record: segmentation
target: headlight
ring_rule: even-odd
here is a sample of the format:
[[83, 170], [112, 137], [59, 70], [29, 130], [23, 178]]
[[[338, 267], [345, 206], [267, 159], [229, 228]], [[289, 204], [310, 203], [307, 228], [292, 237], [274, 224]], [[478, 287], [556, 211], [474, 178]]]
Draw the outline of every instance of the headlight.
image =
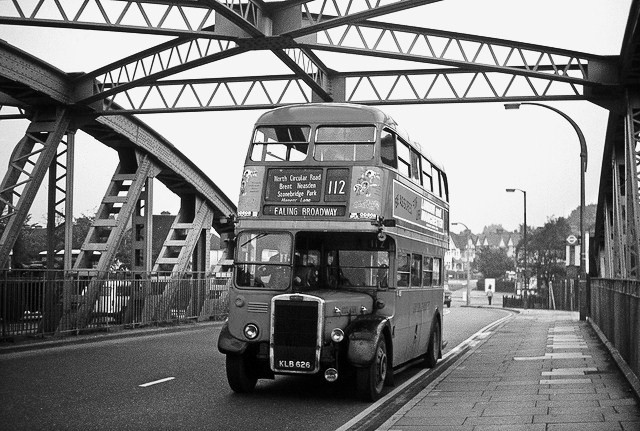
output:
[[331, 331], [331, 338], [333, 342], [337, 343], [341, 342], [344, 338], [344, 332], [340, 328], [336, 328]]
[[247, 339], [252, 340], [258, 337], [259, 333], [259, 329], [258, 328], [255, 324], [252, 323], [248, 324], [244, 327], [244, 334]]

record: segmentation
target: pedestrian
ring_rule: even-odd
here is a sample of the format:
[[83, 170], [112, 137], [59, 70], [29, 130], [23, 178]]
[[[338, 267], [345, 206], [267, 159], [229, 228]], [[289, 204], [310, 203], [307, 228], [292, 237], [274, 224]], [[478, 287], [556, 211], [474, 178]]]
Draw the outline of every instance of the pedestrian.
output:
[[490, 289], [488, 289], [486, 295], [487, 293], [488, 303], [490, 306], [492, 303], [493, 291]]

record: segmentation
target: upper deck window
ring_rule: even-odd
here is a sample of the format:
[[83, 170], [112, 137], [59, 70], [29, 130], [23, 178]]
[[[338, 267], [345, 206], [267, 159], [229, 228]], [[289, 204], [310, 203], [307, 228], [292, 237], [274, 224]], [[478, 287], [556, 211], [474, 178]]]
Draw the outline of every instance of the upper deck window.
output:
[[288, 126], [280, 126], [258, 127], [255, 131], [252, 143], [251, 154], [251, 160], [256, 161], [301, 161], [306, 158], [309, 146], [310, 126], [300, 126], [290, 125]]
[[316, 132], [314, 159], [320, 161], [359, 161], [370, 160], [373, 158], [376, 135], [376, 128], [373, 126], [327, 126], [325, 127], [319, 127]]

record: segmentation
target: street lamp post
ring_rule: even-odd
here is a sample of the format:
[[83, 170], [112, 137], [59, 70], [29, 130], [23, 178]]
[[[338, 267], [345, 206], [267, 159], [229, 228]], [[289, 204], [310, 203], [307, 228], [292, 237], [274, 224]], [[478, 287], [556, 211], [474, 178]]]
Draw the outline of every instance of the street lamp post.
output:
[[529, 282], [527, 267], [528, 258], [527, 251], [527, 204], [526, 191], [521, 189], [513, 188], [507, 188], [505, 192], [512, 192], [519, 191], [523, 193], [524, 211], [524, 224], [523, 228], [524, 246], [524, 273], [523, 277], [524, 281], [524, 291], [523, 295], [524, 301], [524, 306], [526, 309], [527, 303], [527, 298], [528, 294]]
[[588, 151], [585, 138], [583, 133], [575, 121], [563, 112], [551, 106], [545, 104], [530, 102], [523, 102], [521, 103], [504, 103], [505, 109], [518, 109], [522, 105], [532, 105], [542, 107], [550, 110], [560, 115], [571, 124], [578, 136], [580, 147], [580, 159], [581, 163], [580, 176], [580, 265], [578, 278], [581, 285], [581, 295], [585, 301], [581, 301], [580, 320], [586, 320], [586, 298], [583, 296], [586, 295], [586, 242], [584, 221], [585, 207], [585, 175], [587, 168]]
[[[469, 242], [467, 239], [466, 253], [467, 263], [467, 284], [466, 288], [467, 292], [466, 299], [466, 305], [469, 306], [470, 304], [470, 296], [471, 274], [471, 262], [470, 260], [471, 256]], [[455, 222], [451, 225], [461, 225], [465, 227], [469, 232], [471, 232], [469, 228], [463, 223], [459, 222]]]

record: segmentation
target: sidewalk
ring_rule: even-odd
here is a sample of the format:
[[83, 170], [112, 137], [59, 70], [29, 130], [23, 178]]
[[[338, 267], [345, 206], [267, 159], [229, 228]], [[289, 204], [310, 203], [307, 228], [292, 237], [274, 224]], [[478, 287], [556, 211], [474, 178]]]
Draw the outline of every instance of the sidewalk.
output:
[[593, 431], [622, 430], [640, 430], [640, 404], [609, 353], [587, 321], [579, 321], [578, 313], [541, 310], [523, 310], [488, 334], [437, 379], [430, 384], [379, 428], [378, 431], [467, 430], [515, 431], [522, 430], [548, 431], [565, 430]]

